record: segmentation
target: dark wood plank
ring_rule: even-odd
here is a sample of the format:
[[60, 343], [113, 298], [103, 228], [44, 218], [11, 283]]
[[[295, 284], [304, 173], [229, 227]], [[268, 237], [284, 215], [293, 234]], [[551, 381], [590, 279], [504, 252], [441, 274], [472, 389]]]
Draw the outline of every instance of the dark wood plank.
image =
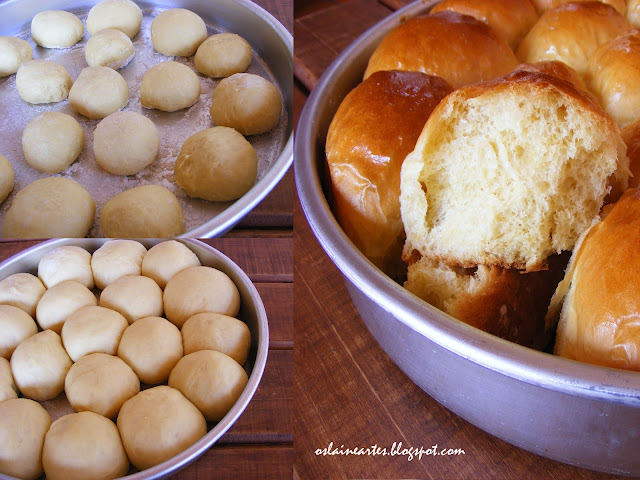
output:
[[272, 228], [276, 227], [283, 228], [293, 228], [293, 207], [294, 189], [293, 169], [291, 167], [280, 181], [268, 195], [250, 212], [236, 225], [235, 229], [260, 228]]
[[255, 285], [263, 301], [267, 315], [269, 324], [269, 345], [271, 349], [293, 348], [293, 332], [294, 328], [293, 315], [293, 284], [269, 283], [256, 283]]

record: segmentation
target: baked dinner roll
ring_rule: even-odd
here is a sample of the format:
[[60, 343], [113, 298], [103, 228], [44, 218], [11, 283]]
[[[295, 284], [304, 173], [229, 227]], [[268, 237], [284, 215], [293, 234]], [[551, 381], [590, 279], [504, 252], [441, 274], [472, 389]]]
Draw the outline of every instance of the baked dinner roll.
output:
[[560, 61], [554, 60], [531, 63], [524, 63], [517, 66], [513, 71], [521, 71], [545, 73], [569, 82], [578, 89], [586, 93], [591, 94], [578, 73], [571, 67]]
[[640, 184], [640, 117], [638, 120], [628, 125], [621, 130], [621, 135], [623, 140], [627, 147], [627, 155], [630, 161], [629, 168], [631, 175], [629, 179], [629, 188], [637, 188]]
[[640, 0], [627, 0], [627, 11], [626, 16], [632, 26], [636, 28], [640, 28]]
[[419, 72], [397, 71], [380, 71], [374, 73], [351, 91], [343, 101], [334, 116], [327, 135], [326, 151], [332, 185], [334, 212], [343, 230], [360, 251], [389, 276], [396, 278], [403, 278], [405, 267], [400, 257], [404, 241], [404, 230], [400, 213], [400, 169], [406, 155], [412, 151], [426, 121], [434, 108], [452, 89], [445, 80]]
[[413, 152], [406, 157], [401, 170], [401, 211], [407, 237], [404, 254], [407, 259], [415, 249], [422, 255], [462, 267], [489, 264], [532, 271], [544, 268], [549, 255], [572, 249], [577, 238], [597, 217], [605, 197], [615, 185], [621, 192], [626, 188], [628, 177], [628, 161], [618, 128], [590, 96], [583, 94], [566, 82], [546, 74], [515, 72], [494, 81], [456, 90], [442, 101], [429, 118]]
[[[566, 3], [572, 2], [589, 1], [593, 0], [531, 0], [535, 7], [538, 12], [543, 13], [543, 12], [559, 6]], [[594, 0], [610, 5], [617, 10], [620, 14], [624, 15], [627, 13], [628, 7], [626, 0]], [[634, 0], [630, 0], [629, 4], [630, 3]]]
[[388, 34], [372, 54], [364, 75], [365, 79], [378, 70], [402, 70], [419, 71], [441, 77], [455, 88], [480, 81], [491, 79], [508, 72], [516, 66], [518, 62], [513, 52], [505, 40], [484, 23], [472, 17], [455, 12], [441, 12], [431, 15], [418, 16], [408, 20]]

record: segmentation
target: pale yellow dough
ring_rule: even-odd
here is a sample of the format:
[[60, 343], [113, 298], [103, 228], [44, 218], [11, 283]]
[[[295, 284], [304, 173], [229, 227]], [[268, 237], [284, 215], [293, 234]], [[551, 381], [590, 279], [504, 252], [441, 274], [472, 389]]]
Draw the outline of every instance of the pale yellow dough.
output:
[[162, 291], [155, 281], [145, 276], [124, 276], [107, 286], [102, 292], [100, 296], [100, 306], [111, 309], [120, 313], [125, 317], [130, 324], [144, 317], [161, 316], [163, 311], [162, 295]]
[[183, 346], [185, 355], [202, 350], [214, 350], [225, 354], [232, 358], [241, 365], [245, 364], [251, 345], [251, 334], [247, 325], [242, 321], [230, 316], [208, 312], [203, 312], [190, 317], [184, 324], [181, 331], [183, 338]]
[[15, 173], [13, 168], [10, 162], [5, 156], [0, 154], [0, 203], [6, 199], [13, 189], [14, 185], [15, 177]]
[[153, 66], [144, 74], [140, 88], [140, 104], [146, 108], [153, 108], [167, 112], [171, 112], [190, 107], [197, 101], [201, 93], [200, 79], [194, 71], [184, 64], [173, 61], [166, 61]]
[[11, 305], [21, 309], [27, 313], [30, 317], [35, 318], [37, 304], [44, 293], [46, 289], [41, 280], [37, 277], [29, 273], [17, 273], [11, 275], [0, 281], [0, 305]]
[[89, 66], [102, 66], [111, 68], [116, 70], [125, 67], [133, 58], [135, 53], [133, 44], [131, 40], [126, 34], [119, 30], [111, 28], [99, 31], [88, 40], [85, 46], [85, 58]]
[[67, 98], [72, 87], [72, 81], [68, 72], [65, 67], [53, 61], [41, 59], [36, 59], [22, 63], [17, 72], [16, 77], [16, 87], [21, 98], [25, 101], [32, 104], [55, 103], [59, 102]]
[[210, 37], [199, 46], [194, 58], [195, 66], [198, 71], [203, 74], [212, 77], [227, 77], [237, 73], [243, 73], [249, 66], [252, 59], [251, 47], [247, 41], [239, 35], [231, 33], [220, 33]]
[[109, 284], [126, 275], [140, 275], [142, 262], [147, 250], [141, 243], [133, 240], [111, 240], [106, 242], [98, 249], [93, 253], [91, 263], [93, 273], [96, 286], [102, 290]]
[[137, 4], [130, 0], [104, 0], [99, 3], [90, 9], [86, 22], [87, 30], [92, 36], [101, 30], [111, 28], [119, 30], [125, 33], [129, 38], [133, 38], [139, 30], [142, 22], [142, 12], [140, 8]]
[[90, 119], [101, 119], [125, 107], [128, 101], [129, 93], [127, 83], [120, 74], [111, 68], [99, 66], [84, 68], [69, 91], [69, 100], [71, 108], [76, 112]]
[[66, 48], [71, 47], [77, 43], [83, 38], [84, 32], [84, 27], [80, 19], [71, 13], [60, 10], [49, 10], [40, 12], [33, 17], [31, 24], [31, 35], [34, 42], [39, 45], [46, 48]]
[[23, 310], [13, 305], [0, 305], [0, 358], [10, 359], [13, 352], [20, 343], [38, 332], [37, 324], [30, 315]]
[[169, 240], [157, 244], [148, 251], [143, 259], [142, 266], [142, 275], [149, 277], [156, 281], [160, 288], [164, 289], [168, 281], [178, 272], [188, 267], [201, 265], [200, 260], [193, 251], [189, 249], [186, 245], [175, 240]]
[[36, 309], [36, 318], [38, 323], [42, 329], [50, 329], [59, 334], [61, 333], [65, 320], [78, 309], [85, 306], [93, 306], [97, 305], [97, 300], [93, 292], [82, 284], [73, 280], [67, 280], [51, 287], [44, 293], [39, 302]]
[[91, 266], [91, 254], [83, 248], [71, 245], [65, 245], [54, 249], [46, 253], [41, 259], [38, 265], [38, 276], [46, 287], [50, 288], [57, 284], [67, 280], [74, 280], [82, 284], [89, 289], [94, 288], [94, 281]]
[[18, 390], [13, 378], [9, 361], [6, 358], [0, 357], [0, 403], [12, 399], [18, 398]]
[[0, 36], [0, 77], [5, 77], [16, 73], [21, 64], [32, 59], [33, 53], [30, 43], [22, 39], [9, 36]]
[[207, 30], [205, 22], [195, 13], [186, 9], [180, 8], [175, 8], [163, 11], [154, 19], [151, 25], [151, 38], [154, 49], [161, 54], [168, 56], [183, 56], [187, 57], [193, 55], [202, 42], [207, 38]]

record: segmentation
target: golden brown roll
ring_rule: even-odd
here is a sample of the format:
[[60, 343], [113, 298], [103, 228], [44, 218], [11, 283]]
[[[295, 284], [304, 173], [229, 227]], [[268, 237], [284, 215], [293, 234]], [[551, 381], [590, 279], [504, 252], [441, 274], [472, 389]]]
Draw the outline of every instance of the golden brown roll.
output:
[[372, 55], [364, 75], [365, 79], [378, 70], [402, 70], [419, 71], [441, 77], [455, 88], [480, 81], [491, 79], [508, 72], [516, 66], [517, 61], [513, 52], [505, 40], [484, 23], [472, 17], [455, 12], [446, 11], [428, 15], [414, 17], [390, 32], [382, 41]]
[[517, 66], [513, 71], [521, 71], [545, 73], [569, 82], [575, 87], [585, 93], [590, 93], [578, 73], [571, 67], [560, 61], [551, 60], [532, 63], [524, 63]]
[[413, 149], [424, 124], [434, 108], [452, 89], [445, 81], [437, 77], [418, 72], [396, 71], [377, 71], [351, 91], [343, 101], [334, 117], [329, 129], [326, 146], [327, 159], [333, 187], [334, 212], [344, 231], [359, 249], [377, 266], [393, 278], [401, 277], [404, 265], [400, 258], [404, 239], [404, 231], [400, 215], [400, 169], [405, 156]]
[[431, 13], [442, 11], [453, 11], [471, 16], [485, 23], [495, 30], [513, 49], [517, 48], [520, 41], [538, 19], [538, 15], [534, 6], [530, 0], [443, 0], [432, 8]]
[[621, 136], [627, 147], [627, 155], [629, 159], [629, 169], [631, 173], [629, 180], [628, 188], [636, 188], [640, 186], [640, 118], [638, 120], [624, 127], [621, 132]]
[[[546, 11], [557, 7], [563, 4], [571, 2], [588, 1], [590, 0], [532, 0], [533, 3], [536, 9], [540, 14]], [[620, 14], [625, 15], [627, 12], [628, 7], [625, 0], [596, 0], [609, 5], [610, 5], [617, 10]]]
[[627, 10], [626, 17], [634, 28], [640, 28], [640, 0], [627, 0]]

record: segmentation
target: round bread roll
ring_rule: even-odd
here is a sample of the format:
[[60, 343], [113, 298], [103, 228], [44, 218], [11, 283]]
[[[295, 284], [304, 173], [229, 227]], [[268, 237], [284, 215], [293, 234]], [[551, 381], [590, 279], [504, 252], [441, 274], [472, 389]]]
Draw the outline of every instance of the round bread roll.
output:
[[206, 421], [201, 412], [177, 390], [167, 386], [159, 386], [142, 391], [124, 404], [117, 419], [117, 425], [127, 454], [131, 462], [139, 469], [146, 469], [163, 462], [183, 451], [205, 435], [207, 431]]
[[46, 287], [50, 288], [57, 284], [67, 280], [73, 280], [80, 283], [89, 289], [94, 288], [94, 283], [93, 274], [91, 268], [91, 254], [83, 248], [71, 245], [65, 245], [54, 249], [46, 253], [39, 262], [38, 267], [38, 276]]
[[231, 33], [221, 33], [213, 35], [208, 38], [199, 46], [194, 58], [195, 68], [201, 73], [210, 77], [227, 77], [237, 73], [242, 73], [248, 68], [252, 60], [252, 56], [251, 47], [247, 41], [239, 35]]
[[42, 11], [35, 15], [31, 23], [31, 35], [34, 42], [39, 45], [46, 48], [66, 48], [71, 47], [79, 42], [83, 38], [84, 32], [84, 26], [79, 18], [69, 12], [58, 10]]
[[49, 173], [59, 173], [63, 171], [77, 159], [84, 147], [84, 131], [78, 122], [71, 116], [60, 112], [51, 111], [41, 113], [28, 123], [22, 133], [22, 146], [25, 159], [29, 165], [39, 171]]
[[140, 390], [139, 380], [135, 373], [121, 358], [104, 353], [91, 353], [80, 358], [70, 369], [65, 380], [65, 394], [74, 411], [78, 412], [85, 411], [90, 411], [111, 419], [115, 419], [123, 403], [137, 394]]
[[43, 471], [42, 460], [42, 452], [45, 436], [51, 424], [51, 418], [45, 409], [35, 401], [24, 398], [17, 398], [0, 403], [0, 451], [4, 453], [0, 457], [0, 473], [25, 480], [34, 480], [42, 475]]
[[168, 281], [178, 272], [192, 266], [201, 266], [200, 261], [196, 254], [184, 244], [174, 240], [169, 240], [157, 244], [150, 249], [143, 258], [141, 272], [141, 274], [154, 280], [162, 290], [164, 289]]
[[35, 318], [36, 312], [36, 307], [40, 299], [46, 290], [40, 279], [29, 273], [17, 273], [11, 275], [0, 281], [0, 304], [5, 305], [11, 305], [21, 309], [30, 315], [30, 317]]
[[385, 70], [402, 70], [419, 71], [443, 78], [454, 88], [484, 80], [488, 80], [508, 72], [516, 66], [517, 59], [506, 41], [484, 23], [471, 17], [455, 12], [441, 12], [430, 15], [415, 17], [403, 23], [384, 38], [371, 57], [364, 75], [365, 80], [376, 71]]
[[245, 137], [232, 128], [224, 127], [214, 127], [205, 130], [201, 130], [187, 139], [182, 146], [174, 167], [175, 178], [176, 184], [192, 198], [199, 198], [211, 201], [230, 201], [240, 198], [250, 190], [256, 181], [258, 166], [258, 158], [255, 150]]
[[0, 357], [0, 403], [1, 403], [7, 400], [14, 399], [18, 398], [18, 390], [11, 373], [11, 369], [9, 361], [5, 357]]
[[84, 68], [73, 84], [69, 93], [69, 100], [71, 108], [76, 112], [90, 119], [101, 119], [125, 107], [128, 101], [128, 87], [126, 82], [120, 74], [111, 68], [98, 66]]
[[15, 177], [15, 173], [11, 164], [5, 156], [0, 154], [0, 203], [6, 199], [13, 189], [14, 185]]
[[213, 350], [221, 352], [230, 357], [241, 365], [245, 364], [251, 345], [251, 334], [247, 325], [242, 321], [230, 316], [208, 312], [204, 312], [191, 316], [184, 324], [181, 331], [183, 339], [183, 348], [186, 355], [202, 350]]
[[2, 334], [0, 337], [0, 358], [10, 359], [13, 352], [20, 343], [38, 332], [37, 325], [31, 316], [22, 309], [12, 305], [6, 305], [0, 305], [0, 331]]
[[64, 389], [65, 378], [72, 364], [71, 360], [62, 345], [60, 336], [52, 330], [44, 330], [23, 341], [15, 350], [10, 360], [12, 373], [19, 390], [24, 396], [37, 401], [45, 401], [57, 397]]
[[116, 426], [113, 422], [102, 416], [91, 412], [82, 412], [63, 416], [52, 423], [45, 437], [42, 454], [42, 461], [47, 480], [103, 480], [119, 478], [127, 474], [130, 465]]
[[211, 350], [202, 350], [185, 356], [180, 360], [172, 371], [169, 380], [169, 386], [177, 389], [199, 409], [208, 421], [220, 421], [231, 409], [242, 393], [248, 381], [248, 376], [242, 367], [230, 357], [220, 352]]
[[185, 65], [174, 61], [167, 61], [155, 65], [145, 72], [140, 87], [140, 101], [142, 106], [146, 108], [153, 108], [168, 112], [172, 112], [190, 107], [198, 100], [201, 93], [201, 87], [200, 80], [195, 72]]
[[168, 56], [182, 56], [187, 57], [193, 55], [202, 42], [207, 38], [207, 28], [205, 23], [200, 16], [191, 11], [181, 8], [175, 8], [160, 12], [151, 24], [151, 38], [154, 49], [161, 54]]
[[627, 151], [626, 153], [630, 161], [629, 166], [631, 175], [629, 179], [629, 188], [638, 188], [640, 185], [640, 117], [639, 119], [623, 128], [621, 132], [621, 136], [627, 147]]
[[33, 52], [30, 43], [22, 39], [9, 36], [0, 36], [0, 77], [5, 77], [16, 73], [21, 64], [31, 60], [33, 56]]
[[72, 81], [70, 75], [64, 66], [52, 61], [41, 59], [36, 59], [22, 63], [17, 72], [16, 77], [16, 87], [20, 96], [24, 101], [32, 104], [55, 103], [59, 102], [67, 98], [72, 87]]
[[93, 150], [96, 161], [107, 172], [117, 175], [133, 175], [139, 172], [149, 165], [156, 159], [159, 149], [159, 136], [157, 128], [151, 120], [141, 114], [130, 111], [121, 111], [110, 114], [98, 124], [94, 132]]
[[215, 124], [219, 126], [231, 127], [244, 135], [255, 135], [268, 132], [277, 126], [281, 115], [282, 107], [282, 97], [274, 84], [260, 76], [247, 73], [237, 73], [220, 81], [213, 92], [210, 113]]
[[121, 31], [113, 28], [107, 28], [99, 31], [88, 40], [85, 46], [85, 59], [90, 67], [100, 66], [108, 67], [116, 70], [125, 67], [133, 58], [135, 53], [133, 44], [129, 37]]
[[141, 381], [146, 384], [158, 384], [167, 380], [172, 369], [183, 355], [182, 337], [178, 328], [162, 317], [147, 317], [138, 320], [127, 327], [121, 338], [117, 353], [133, 370]]
[[109, 200], [101, 211], [100, 222], [104, 237], [145, 238], [164, 238], [175, 237], [185, 233], [186, 229], [183, 211], [179, 201], [173, 193], [163, 186], [157, 185], [144, 185], [126, 190]]
[[86, 20], [86, 25], [88, 33], [93, 35], [104, 29], [116, 29], [125, 33], [129, 38], [133, 38], [140, 29], [143, 15], [141, 10], [136, 3], [130, 0], [104, 0], [91, 8]]
[[36, 310], [36, 318], [39, 325], [42, 329], [51, 329], [60, 335], [64, 323], [67, 317], [83, 306], [97, 305], [97, 301], [95, 295], [87, 287], [80, 283], [73, 280], [68, 280], [57, 284], [48, 289], [43, 295], [38, 303]]
[[99, 289], [104, 290], [109, 284], [126, 275], [140, 275], [142, 262], [147, 250], [141, 243], [133, 240], [111, 240], [106, 242], [92, 254], [91, 265], [95, 283]]
[[576, 88], [585, 93], [591, 95], [581, 78], [575, 70], [564, 63], [556, 60], [549, 61], [545, 61], [532, 63], [526, 63], [518, 65], [513, 71], [521, 71], [545, 73], [566, 81], [572, 84]]
[[[531, 0], [535, 7], [538, 12], [542, 13], [546, 11], [557, 7], [561, 5], [570, 2], [591, 1], [593, 0]], [[625, 15], [627, 12], [627, 6], [625, 0], [595, 0], [610, 5], [618, 11], [621, 15]]]
[[111, 309], [120, 313], [125, 317], [130, 324], [141, 318], [153, 316], [161, 316], [163, 311], [162, 291], [155, 281], [145, 276], [124, 276], [107, 286], [102, 292], [100, 296], [100, 306]]
[[181, 328], [188, 318], [198, 313], [205, 312], [219, 313], [235, 317], [238, 313], [240, 308], [240, 297], [238, 289], [231, 279], [224, 273], [214, 268], [205, 266], [193, 266], [185, 269], [173, 276], [166, 285], [164, 292], [164, 309], [166, 318], [177, 326]]

